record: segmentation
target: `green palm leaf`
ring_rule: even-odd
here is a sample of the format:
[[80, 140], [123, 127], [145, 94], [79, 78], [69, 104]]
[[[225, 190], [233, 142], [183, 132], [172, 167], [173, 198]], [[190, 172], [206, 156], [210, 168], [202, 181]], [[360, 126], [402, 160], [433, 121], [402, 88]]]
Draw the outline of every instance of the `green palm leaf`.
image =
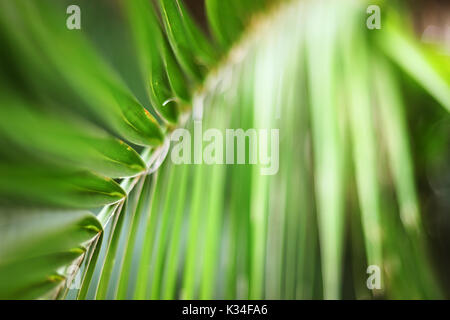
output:
[[[286, 299], [387, 297], [392, 298], [438, 298], [443, 296], [433, 264], [424, 225], [431, 212], [420, 203], [427, 194], [417, 187], [424, 167], [412, 136], [423, 132], [408, 124], [412, 116], [429, 112], [417, 103], [410, 107], [409, 95], [420, 98], [431, 109], [424, 126], [448, 119], [450, 58], [418, 42], [394, 6], [386, 3], [381, 7], [386, 14], [381, 31], [365, 29], [367, 3], [363, 1], [231, 1], [205, 0], [203, 21], [193, 14], [191, 2], [179, 0], [117, 0], [107, 5], [80, 1], [83, 25], [82, 30], [65, 29], [64, 5], [50, 1], [0, 1], [0, 38], [5, 48], [1, 65], [0, 124], [0, 298], [133, 299]], [[201, 139], [196, 131], [200, 122], [204, 131], [211, 128], [219, 136], [226, 137], [229, 129], [255, 130], [258, 146], [269, 144], [267, 154], [255, 153], [259, 160], [272, 155], [270, 163], [238, 163], [236, 140], [223, 140], [220, 149], [233, 148], [233, 160], [226, 157], [214, 164], [174, 163], [176, 129], [185, 128], [192, 139]], [[110, 45], [125, 55], [105, 51], [91, 26], [105, 27], [109, 24], [123, 30], [124, 43]], [[382, 289], [369, 290], [366, 286], [368, 264], [382, 268]], [[92, 7], [117, 14], [107, 22], [93, 19]], [[198, 149], [193, 142], [189, 146], [193, 159], [202, 158], [207, 149]], [[68, 268], [77, 265], [76, 287]], [[249, 161], [252, 147], [248, 141], [243, 148]], [[92, 214], [59, 209], [92, 209]], [[124, 70], [133, 71], [136, 64], [137, 74], [125, 76]]]

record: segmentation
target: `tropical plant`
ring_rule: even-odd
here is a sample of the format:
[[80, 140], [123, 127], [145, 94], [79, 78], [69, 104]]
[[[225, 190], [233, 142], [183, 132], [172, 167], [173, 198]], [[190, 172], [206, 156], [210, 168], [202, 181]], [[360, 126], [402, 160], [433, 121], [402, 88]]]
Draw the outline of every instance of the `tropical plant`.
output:
[[[181, 0], [63, 1], [0, 0], [1, 82], [0, 117], [0, 299], [58, 298], [63, 299], [226, 299], [395, 298], [443, 298], [449, 286], [441, 281], [426, 226], [436, 203], [448, 211], [448, 187], [450, 131], [450, 57], [438, 46], [424, 45], [415, 37], [403, 2], [381, 1], [382, 29], [366, 29], [367, 1], [288, 0], [204, 0], [206, 18], [191, 15], [201, 5]], [[206, 129], [279, 129], [279, 169], [276, 175], [260, 175], [263, 164], [175, 164], [171, 159], [170, 139], [176, 128], [186, 127], [192, 132], [198, 119]], [[81, 8], [82, 30], [66, 29], [66, 7], [75, 2]], [[368, 290], [366, 269], [370, 264], [382, 268], [382, 289]], [[441, 202], [428, 199], [433, 190], [440, 192]], [[423, 187], [422, 181], [431, 175], [434, 185]]]

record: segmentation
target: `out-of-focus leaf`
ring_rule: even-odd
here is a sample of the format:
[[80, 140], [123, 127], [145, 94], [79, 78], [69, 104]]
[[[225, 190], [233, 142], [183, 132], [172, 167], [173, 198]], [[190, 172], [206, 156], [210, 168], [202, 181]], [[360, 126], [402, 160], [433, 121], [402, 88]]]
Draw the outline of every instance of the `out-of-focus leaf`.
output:
[[97, 218], [104, 228], [104, 232], [100, 236], [96, 243], [95, 251], [93, 253], [91, 260], [85, 262], [85, 269], [82, 282], [81, 287], [77, 294], [77, 299], [84, 300], [88, 298], [95, 298], [98, 288], [102, 269], [104, 265], [106, 253], [112, 240], [118, 215], [123, 206], [123, 201], [112, 205], [105, 206], [97, 216]]
[[413, 178], [413, 166], [409, 144], [402, 100], [398, 93], [398, 85], [392, 72], [388, 67], [387, 63], [379, 58], [376, 62], [376, 66], [375, 71], [376, 79], [375, 83], [378, 94], [378, 103], [385, 137], [389, 151], [388, 153], [390, 166], [398, 195], [400, 214], [401, 219], [406, 229], [415, 232], [420, 232], [421, 226], [421, 219], [415, 185]]
[[155, 180], [155, 185], [151, 195], [151, 202], [146, 215], [144, 223], [145, 223], [144, 235], [139, 245], [140, 249], [138, 252], [140, 258], [137, 265], [136, 285], [133, 294], [133, 299], [146, 299], [149, 295], [149, 280], [151, 276], [152, 262], [152, 257], [157, 229], [158, 222], [160, 218], [159, 207], [161, 194], [164, 194], [164, 190], [161, 185], [164, 185], [164, 180], [160, 180], [159, 177], [161, 169], [164, 169], [164, 165], [156, 174], [154, 178]]
[[[193, 26], [193, 22], [191, 20], [188, 24], [186, 20], [190, 19], [186, 11], [183, 11], [179, 0], [160, 0], [159, 2], [162, 19], [164, 23], [165, 30], [171, 46], [181, 66], [186, 73], [195, 80], [199, 82], [204, 76], [204, 69], [202, 69], [198, 63], [198, 57], [194, 54], [203, 53], [203, 48], [198, 49], [197, 44], [199, 43], [203, 44], [208, 43], [203, 38], [195, 39], [191, 35]], [[199, 36], [200, 32], [195, 35]]]
[[121, 235], [123, 223], [125, 219], [126, 213], [126, 207], [128, 202], [126, 202], [120, 206], [116, 212], [116, 217], [113, 227], [110, 241], [107, 248], [106, 256], [101, 269], [101, 273], [100, 278], [96, 292], [95, 298], [103, 300], [107, 298], [107, 295], [113, 269], [118, 251], [119, 242]]
[[46, 212], [13, 210], [9, 211], [2, 209], [0, 216], [0, 297], [12, 299], [37, 298], [66, 279], [64, 274], [59, 274], [58, 269], [71, 262], [84, 253], [83, 245], [90, 240], [103, 229], [95, 217], [89, 213], [73, 211]]
[[389, 57], [422, 86], [443, 106], [450, 112], [450, 58], [442, 56], [435, 52], [431, 48], [425, 49], [413, 39], [411, 35], [406, 32], [404, 27], [400, 26], [401, 22], [394, 15], [387, 19], [386, 27], [389, 28], [387, 32], [380, 33], [377, 39], [379, 45]]
[[322, 272], [325, 299], [336, 299], [340, 297], [342, 283], [341, 276], [343, 251], [343, 228], [344, 218], [343, 203], [344, 177], [343, 173], [344, 153], [343, 134], [339, 127], [339, 105], [336, 100], [338, 79], [336, 72], [336, 36], [335, 31], [338, 24], [336, 12], [340, 5], [331, 1], [310, 2], [308, 8], [306, 42], [309, 85], [310, 92], [312, 137], [314, 152], [314, 173], [319, 234], [321, 254]]
[[189, 85], [186, 78], [182, 72], [176, 59], [167, 41], [162, 41], [162, 54], [165, 68], [170, 86], [177, 97], [183, 101], [190, 101]]
[[198, 27], [188, 11], [185, 7], [183, 0], [175, 0], [178, 11], [178, 16], [171, 16], [168, 18], [172, 21], [180, 19], [183, 24], [186, 35], [188, 40], [190, 40], [190, 45], [195, 59], [199, 64], [209, 68], [213, 67], [213, 63], [215, 63], [218, 55], [217, 51], [206, 37], [202, 30]]
[[130, 298], [128, 293], [132, 291], [133, 287], [131, 285], [132, 281], [131, 277], [132, 273], [133, 261], [135, 250], [137, 237], [139, 229], [139, 224], [142, 220], [142, 217], [148, 212], [148, 208], [151, 203], [152, 192], [151, 188], [154, 181], [154, 176], [149, 176], [142, 179], [143, 184], [142, 189], [137, 188], [137, 203], [135, 207], [130, 206], [131, 215], [129, 226], [125, 234], [125, 245], [124, 253], [120, 268], [121, 277], [118, 281], [115, 298], [120, 299], [125, 299]]
[[[159, 145], [162, 141], [162, 132], [157, 122], [150, 114], [136, 99], [118, 76], [98, 55], [93, 48], [80, 33], [71, 31], [64, 27], [65, 23], [65, 15], [56, 15], [53, 8], [49, 7], [46, 2], [33, 2], [20, 0], [13, 4], [7, 1], [0, 1], [2, 19], [5, 27], [11, 31], [10, 40], [15, 43], [15, 37], [19, 38], [20, 52], [28, 63], [26, 68], [41, 70], [42, 59], [50, 63], [50, 68], [54, 68], [59, 73], [44, 72], [49, 77], [47, 81], [55, 83], [59, 81], [55, 74], [60, 74], [63, 78], [85, 101], [90, 110], [106, 125], [126, 139], [136, 144], [143, 145]], [[43, 57], [35, 53], [40, 52]]]
[[208, 20], [213, 33], [216, 38], [223, 47], [226, 48], [230, 47], [232, 43], [236, 40], [243, 28], [243, 22], [238, 16], [236, 11], [233, 7], [234, 1], [206, 0], [205, 3]]
[[84, 266], [84, 270], [81, 282], [80, 283], [80, 287], [76, 295], [77, 299], [83, 300], [87, 298], [86, 297], [88, 292], [89, 286], [91, 282], [99, 256], [104, 233], [103, 231], [91, 245], [89, 249], [92, 251], [92, 255], [87, 256], [87, 258], [83, 260]]
[[51, 114], [46, 114], [31, 103], [2, 95], [2, 108], [0, 108], [0, 135], [5, 136], [17, 145], [39, 157], [64, 164], [70, 164], [84, 169], [91, 170], [110, 177], [119, 177], [136, 175], [146, 170], [145, 163], [133, 149], [121, 141], [112, 137], [96, 128], [72, 118], [67, 119]]
[[76, 208], [93, 208], [119, 201], [127, 195], [120, 186], [112, 179], [102, 177], [86, 171], [79, 171], [67, 168], [49, 167], [43, 165], [37, 166], [33, 166], [29, 164], [7, 163], [0, 163], [0, 199], [5, 203], [10, 204], [27, 203], [31, 204], [57, 206]]
[[181, 166], [181, 173], [178, 174], [179, 180], [177, 186], [178, 188], [176, 192], [176, 206], [173, 212], [174, 217], [172, 231], [170, 238], [170, 243], [168, 244], [167, 258], [162, 279], [161, 280], [162, 284], [161, 285], [162, 289], [160, 299], [174, 299], [176, 296], [176, 285], [178, 266], [181, 258], [179, 253], [182, 246], [181, 240], [182, 234], [181, 235], [183, 220], [184, 206], [187, 194], [188, 185], [187, 180], [190, 170], [188, 166]]
[[349, 29], [348, 33], [341, 32], [343, 45], [341, 55], [343, 62], [343, 72], [347, 90], [345, 98], [349, 101], [348, 105], [349, 128], [352, 144], [352, 153], [355, 170], [356, 185], [366, 248], [368, 264], [383, 267], [382, 248], [382, 241], [381, 237], [382, 231], [380, 205], [378, 175], [377, 151], [379, 147], [376, 142], [376, 138], [372, 102], [372, 97], [370, 89], [370, 72], [369, 55], [363, 33], [358, 27], [356, 16], [361, 10], [359, 6], [349, 6], [346, 14], [354, 18], [345, 20], [341, 25], [342, 30]]
[[[140, 0], [134, 1], [124, 1], [122, 2], [126, 11], [131, 30], [139, 59], [141, 70], [144, 80], [149, 82], [146, 86], [151, 101], [153, 105], [163, 118], [172, 123], [176, 123], [179, 111], [176, 103], [170, 100], [175, 98], [170, 87], [169, 81], [171, 78], [182, 77], [182, 73], [175, 61], [169, 59], [171, 53], [164, 51], [166, 67], [164, 64], [161, 55], [165, 45], [165, 40], [155, 14], [154, 9], [149, 1]], [[186, 86], [185, 82], [182, 86]]]

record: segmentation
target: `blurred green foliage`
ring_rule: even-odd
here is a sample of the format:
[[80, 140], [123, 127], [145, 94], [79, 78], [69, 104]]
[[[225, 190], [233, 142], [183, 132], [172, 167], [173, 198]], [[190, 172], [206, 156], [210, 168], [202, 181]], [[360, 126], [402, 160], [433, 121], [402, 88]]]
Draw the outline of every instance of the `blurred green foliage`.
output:
[[[0, 238], [0, 299], [56, 298], [61, 299], [285, 299], [394, 298], [419, 299], [448, 297], [450, 286], [444, 277], [450, 264], [448, 246], [450, 222], [450, 58], [438, 45], [424, 45], [413, 32], [404, 1], [378, 1], [382, 15], [381, 30], [366, 29], [367, 1], [295, 0], [206, 0], [200, 4], [181, 0], [118, 0], [110, 1], [0, 0]], [[204, 129], [280, 129], [279, 170], [275, 176], [260, 175], [261, 164], [221, 165], [174, 165], [170, 153], [164, 158], [173, 130], [184, 127], [192, 131], [194, 120], [202, 120]], [[75, 3], [81, 8], [81, 30], [66, 29], [67, 5]], [[381, 288], [370, 290], [366, 285], [368, 265], [381, 267]], [[158, 169], [147, 175], [152, 166]]]

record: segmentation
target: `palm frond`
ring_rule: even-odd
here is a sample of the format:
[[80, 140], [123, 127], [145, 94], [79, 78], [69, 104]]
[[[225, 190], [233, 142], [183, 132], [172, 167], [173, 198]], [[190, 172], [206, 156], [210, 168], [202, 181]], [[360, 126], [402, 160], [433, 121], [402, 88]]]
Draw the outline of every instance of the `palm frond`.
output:
[[[116, 24], [123, 28], [125, 43], [113, 44], [118, 49], [126, 46], [131, 52], [120, 58], [96, 45], [93, 29], [66, 30], [62, 4], [49, 1], [0, 0], [0, 38], [5, 47], [0, 83], [7, 83], [0, 95], [0, 199], [3, 207], [0, 212], [0, 298], [157, 299], [287, 299], [384, 297], [389, 298], [438, 298], [444, 296], [433, 267], [424, 221], [430, 212], [423, 212], [419, 187], [409, 117], [416, 110], [406, 106], [409, 80], [416, 81], [414, 92], [450, 111], [449, 59], [433, 48], [423, 46], [408, 28], [404, 28], [393, 4], [380, 4], [387, 17], [382, 30], [368, 31], [363, 23], [368, 3], [361, 1], [233, 1], [205, 0], [207, 34], [182, 0], [157, 0], [114, 1], [114, 5], [88, 4], [118, 14]], [[222, 150], [233, 148], [233, 159], [223, 159], [214, 164], [176, 164], [172, 158], [173, 145], [167, 150], [177, 128], [185, 128], [195, 140], [199, 124], [204, 131], [214, 129], [211, 139]], [[256, 130], [259, 146], [268, 145], [265, 155], [258, 149], [255, 155], [269, 163], [238, 164], [234, 141], [217, 141], [217, 136], [226, 137], [229, 129]], [[366, 268], [374, 264], [382, 270], [382, 290], [366, 288]], [[68, 290], [72, 280], [62, 270], [73, 265], [79, 267], [80, 287]], [[189, 146], [192, 159], [202, 159], [206, 149]], [[137, 71], [129, 81], [122, 71], [135, 63]], [[72, 209], [87, 208], [94, 212], [60, 211], [60, 207]], [[248, 158], [252, 145], [246, 142], [244, 149]], [[89, 8], [86, 1], [78, 1], [81, 7]]]

